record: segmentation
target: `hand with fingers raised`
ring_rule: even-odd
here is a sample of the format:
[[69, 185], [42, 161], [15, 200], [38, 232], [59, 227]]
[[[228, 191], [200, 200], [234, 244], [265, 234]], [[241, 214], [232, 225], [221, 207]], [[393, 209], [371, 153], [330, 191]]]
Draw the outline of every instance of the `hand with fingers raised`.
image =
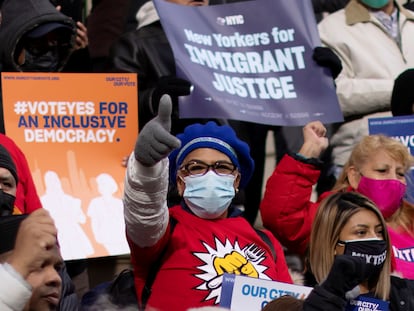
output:
[[172, 102], [169, 95], [163, 95], [160, 100], [158, 112], [157, 116], [145, 125], [139, 134], [135, 146], [134, 153], [136, 160], [145, 166], [153, 166], [164, 158], [168, 156], [171, 151], [181, 146], [181, 141], [170, 133], [171, 125]]

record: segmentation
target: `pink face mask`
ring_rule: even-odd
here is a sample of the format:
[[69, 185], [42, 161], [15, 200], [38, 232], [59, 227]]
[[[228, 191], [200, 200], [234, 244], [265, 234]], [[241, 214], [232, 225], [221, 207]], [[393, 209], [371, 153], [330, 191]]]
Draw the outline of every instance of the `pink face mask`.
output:
[[360, 193], [366, 196], [372, 200], [377, 206], [382, 213], [385, 219], [393, 214], [400, 206], [406, 190], [406, 185], [400, 181], [395, 179], [379, 180], [369, 178], [362, 176], [358, 186], [356, 190]]

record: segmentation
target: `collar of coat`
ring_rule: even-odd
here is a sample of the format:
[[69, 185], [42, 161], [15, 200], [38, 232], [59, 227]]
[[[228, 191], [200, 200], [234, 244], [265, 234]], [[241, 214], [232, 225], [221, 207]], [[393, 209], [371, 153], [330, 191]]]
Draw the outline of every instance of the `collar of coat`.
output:
[[[358, 0], [352, 0], [345, 6], [345, 13], [346, 21], [347, 25], [352, 25], [358, 23], [364, 22], [368, 22], [372, 19], [368, 9], [361, 4]], [[398, 10], [399, 10], [400, 14], [404, 15], [408, 19], [414, 21], [414, 13], [406, 9], [396, 1], [394, 3]]]

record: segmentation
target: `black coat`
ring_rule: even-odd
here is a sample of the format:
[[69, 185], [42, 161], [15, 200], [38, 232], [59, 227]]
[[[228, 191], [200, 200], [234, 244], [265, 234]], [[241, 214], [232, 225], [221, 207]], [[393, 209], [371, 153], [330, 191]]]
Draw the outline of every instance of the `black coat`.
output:
[[[164, 76], [175, 76], [175, 63], [172, 50], [165, 33], [159, 21], [153, 23], [133, 31], [125, 33], [111, 48], [110, 53], [110, 70], [114, 72], [126, 72], [138, 74], [138, 86], [139, 90], [138, 95], [139, 127], [141, 129], [150, 120], [157, 115], [152, 106], [151, 97], [159, 79]], [[174, 115], [178, 118], [177, 113], [177, 108]]]
[[[130, 32], [126, 33], [111, 46], [109, 59], [110, 59], [109, 67], [111, 72], [138, 73], [138, 95], [139, 129], [141, 130], [146, 123], [156, 116], [158, 107], [158, 103], [152, 104], [152, 95], [161, 77], [171, 76], [176, 77], [176, 72], [175, 61], [172, 49], [169, 43], [166, 35], [159, 20]], [[185, 127], [196, 122], [204, 123], [209, 120], [203, 119], [179, 119], [178, 106], [178, 97], [172, 97], [173, 107], [171, 132], [175, 134], [183, 132]], [[223, 123], [223, 120], [215, 120], [219, 123]]]

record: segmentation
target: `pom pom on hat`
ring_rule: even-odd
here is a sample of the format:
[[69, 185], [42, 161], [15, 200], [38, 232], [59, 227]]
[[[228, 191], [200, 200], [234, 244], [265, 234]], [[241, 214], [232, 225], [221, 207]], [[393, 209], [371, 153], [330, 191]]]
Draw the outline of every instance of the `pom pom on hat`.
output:
[[211, 121], [205, 124], [194, 124], [186, 127], [183, 133], [177, 135], [177, 137], [181, 142], [181, 147], [174, 150], [169, 156], [170, 164], [170, 179], [172, 183], [176, 183], [176, 172], [181, 165], [185, 157], [192, 151], [199, 148], [211, 148], [219, 151], [227, 155], [235, 166], [236, 166], [241, 174], [240, 188], [244, 188], [247, 184], [251, 177], [254, 169], [254, 162], [250, 155], [250, 149], [247, 143], [239, 139], [234, 131], [230, 126], [226, 125], [219, 126], [215, 122]]
[[18, 181], [18, 177], [16, 168], [15, 164], [6, 148], [2, 145], [0, 145], [0, 167], [8, 169], [15, 179], [17, 185]]
[[393, 116], [399, 116], [410, 115], [414, 114], [413, 110], [414, 102], [414, 91], [413, 93], [414, 85], [414, 68], [403, 71], [397, 78], [396, 77], [393, 89], [391, 99], [391, 109]]

